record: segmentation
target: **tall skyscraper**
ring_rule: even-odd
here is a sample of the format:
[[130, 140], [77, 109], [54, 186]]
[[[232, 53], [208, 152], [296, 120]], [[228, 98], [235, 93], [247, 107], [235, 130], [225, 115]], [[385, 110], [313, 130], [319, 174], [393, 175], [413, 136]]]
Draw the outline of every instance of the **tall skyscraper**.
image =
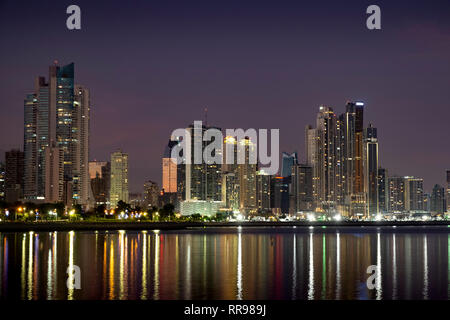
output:
[[45, 174], [45, 202], [62, 202], [69, 203], [67, 197], [71, 192], [72, 185], [68, 183], [64, 184], [64, 153], [63, 149], [59, 147], [55, 147], [53, 143], [53, 146], [47, 146], [44, 150], [45, 157], [44, 162], [46, 167], [44, 172]]
[[447, 213], [450, 213], [450, 170], [447, 170], [446, 173], [447, 190], [447, 198], [446, 203], [447, 201]]
[[113, 208], [117, 207], [117, 203], [121, 200], [127, 203], [129, 199], [128, 178], [128, 154], [122, 152], [122, 151], [118, 151], [111, 154], [111, 167], [110, 190], [110, 207]]
[[162, 162], [162, 187], [165, 193], [177, 193], [177, 164], [171, 156], [172, 148], [178, 144], [178, 140], [170, 139], [164, 151]]
[[379, 204], [380, 212], [385, 213], [387, 213], [389, 209], [389, 187], [388, 174], [388, 170], [384, 168], [378, 168], [378, 188]]
[[257, 194], [256, 199], [257, 197], [257, 210], [259, 214], [267, 214], [271, 212], [271, 180], [272, 176], [261, 170], [257, 172], [256, 180], [257, 180], [256, 190]]
[[24, 154], [22, 151], [14, 149], [5, 153], [5, 179], [4, 183], [5, 193], [5, 198], [6, 202], [12, 203], [22, 199], [23, 191], [24, 165]]
[[[207, 164], [202, 156], [199, 164], [194, 162], [195, 150], [201, 150], [202, 154], [208, 143], [207, 141], [203, 141], [203, 134], [208, 129], [215, 129], [220, 130], [220, 128], [201, 126], [201, 128], [196, 129], [193, 123], [186, 130], [191, 134], [191, 159], [190, 163], [185, 165], [185, 188], [186, 200], [219, 201], [221, 201], [222, 191], [222, 165], [217, 163]], [[222, 147], [215, 150], [216, 153], [222, 154]]]
[[365, 129], [364, 140], [364, 152], [363, 156], [364, 180], [365, 186], [364, 190], [366, 195], [366, 206], [367, 210], [366, 212], [366, 216], [369, 217], [373, 216], [379, 213], [379, 198], [378, 191], [379, 193], [378, 178], [378, 148], [377, 129], [369, 125], [369, 127]]
[[307, 163], [313, 167], [313, 191], [316, 205], [322, 209], [327, 210], [335, 207], [337, 199], [336, 190], [336, 170], [337, 166], [336, 149], [336, 127], [337, 121], [335, 113], [331, 107], [320, 106], [316, 122], [316, 129], [312, 129], [310, 126], [306, 128], [307, 138]]
[[252, 141], [247, 138], [236, 142], [244, 146], [245, 154], [245, 164], [238, 164], [237, 167], [238, 180], [240, 188], [240, 208], [241, 212], [250, 213], [255, 212], [257, 208], [256, 190], [256, 186], [257, 164], [250, 163], [250, 153], [255, 152], [256, 144]]
[[424, 207], [423, 202], [424, 198], [423, 183], [423, 178], [417, 178], [408, 176], [404, 177], [405, 183], [405, 211], [413, 213], [416, 212], [420, 212], [424, 211]]
[[[51, 201], [65, 199], [68, 206], [74, 203], [86, 204], [89, 192], [88, 162], [89, 144], [89, 112], [90, 108], [89, 93], [87, 89], [74, 83], [74, 63], [59, 67], [56, 63], [49, 69], [49, 76], [48, 83], [44, 77], [36, 77], [34, 92], [26, 96], [24, 104], [24, 198], [28, 201], [42, 200]], [[54, 191], [61, 188], [55, 186], [56, 172], [46, 173], [46, 158], [54, 159], [51, 170], [54, 171], [56, 167], [55, 153], [63, 153], [62, 171], [64, 196], [57, 195]], [[47, 148], [57, 148], [51, 151], [46, 151]], [[46, 198], [46, 190], [48, 193], [50, 198]], [[49, 176], [52, 180], [46, 180]]]
[[89, 172], [91, 188], [92, 192], [96, 205], [107, 205], [109, 198], [110, 187], [111, 167], [110, 162], [104, 161], [90, 161], [89, 164]]

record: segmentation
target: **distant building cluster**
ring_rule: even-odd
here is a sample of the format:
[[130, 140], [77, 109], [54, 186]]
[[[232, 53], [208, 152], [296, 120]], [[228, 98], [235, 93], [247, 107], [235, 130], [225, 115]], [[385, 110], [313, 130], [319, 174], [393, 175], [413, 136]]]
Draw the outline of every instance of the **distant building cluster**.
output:
[[[423, 179], [418, 177], [389, 175], [387, 168], [380, 168], [377, 129], [371, 125], [364, 127], [364, 102], [347, 102], [344, 114], [337, 115], [331, 107], [320, 106], [315, 126], [309, 125], [305, 128], [305, 143], [304, 162], [300, 161], [297, 152], [281, 153], [281, 167], [279, 174], [269, 175], [249, 158], [257, 144], [248, 137], [241, 139], [227, 135], [215, 152], [225, 159], [230, 151], [237, 157], [237, 148], [244, 148], [244, 163], [222, 164], [190, 161], [178, 165], [172, 158], [172, 149], [180, 143], [180, 137], [171, 137], [165, 147], [162, 159], [162, 185], [150, 180], [144, 183], [142, 193], [130, 193], [128, 177], [129, 163], [128, 154], [119, 150], [112, 153], [109, 161], [89, 161], [90, 123], [90, 92], [86, 87], [75, 83], [74, 63], [60, 67], [56, 62], [49, 69], [49, 77], [36, 77], [33, 92], [26, 95], [24, 102], [24, 142], [23, 151], [15, 149], [5, 152], [5, 163], [0, 163], [0, 200], [12, 203], [19, 201], [50, 203], [63, 202], [67, 208], [77, 204], [88, 210], [101, 205], [108, 209], [115, 209], [121, 201], [145, 210], [170, 204], [183, 215], [199, 214], [212, 216], [221, 213], [239, 214], [243, 216], [300, 214], [314, 212], [360, 218], [371, 218], [380, 214], [419, 214], [428, 213], [441, 214], [450, 211], [450, 170], [446, 171], [448, 184], [444, 187], [436, 184], [429, 194], [424, 192]], [[191, 137], [192, 159], [196, 150], [204, 150], [208, 143], [197, 136], [214, 127], [203, 125], [199, 133], [193, 124], [186, 128]]]
[[[305, 162], [300, 163], [297, 153], [282, 153], [280, 175], [268, 175], [255, 164], [250, 164], [248, 157], [255, 144], [248, 138], [239, 141], [232, 137], [225, 137], [221, 149], [215, 151], [226, 157], [227, 144], [233, 146], [230, 150], [235, 150], [238, 143], [245, 144], [245, 164], [174, 164], [166, 155], [163, 161], [163, 178], [169, 190], [175, 190], [168, 185], [169, 177], [177, 182], [175, 206], [185, 215], [198, 214], [214, 215], [219, 212], [238, 213], [244, 216], [261, 215], [281, 215], [317, 212], [333, 216], [338, 215], [353, 218], [372, 218], [381, 214], [422, 214], [426, 213], [441, 214], [450, 209], [450, 171], [447, 171], [447, 188], [435, 184], [431, 194], [424, 193], [423, 179], [411, 176], [390, 176], [387, 169], [380, 168], [377, 129], [371, 125], [364, 127], [364, 102], [348, 102], [344, 113], [338, 116], [331, 107], [320, 106], [315, 126], [308, 125], [305, 129]], [[193, 124], [186, 129], [191, 132], [192, 156], [198, 143], [202, 143], [201, 149], [205, 148], [206, 142], [194, 139]], [[169, 149], [177, 144], [178, 137], [172, 137], [168, 145]], [[203, 126], [203, 131], [212, 127]]]

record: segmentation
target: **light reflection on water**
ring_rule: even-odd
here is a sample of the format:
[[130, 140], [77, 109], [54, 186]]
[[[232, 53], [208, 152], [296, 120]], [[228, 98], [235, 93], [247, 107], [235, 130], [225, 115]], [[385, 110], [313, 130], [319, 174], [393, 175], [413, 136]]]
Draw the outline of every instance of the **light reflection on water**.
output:
[[[166, 231], [54, 232], [0, 233], [0, 298], [5, 299], [235, 299], [450, 299], [450, 228], [445, 227], [409, 228], [328, 228], [235, 228], [177, 231]], [[68, 289], [66, 283], [73, 280], [73, 276], [66, 273], [67, 267], [79, 266], [81, 270], [81, 289]], [[375, 289], [369, 290], [365, 282], [369, 276], [366, 271], [369, 265], [376, 265]]]

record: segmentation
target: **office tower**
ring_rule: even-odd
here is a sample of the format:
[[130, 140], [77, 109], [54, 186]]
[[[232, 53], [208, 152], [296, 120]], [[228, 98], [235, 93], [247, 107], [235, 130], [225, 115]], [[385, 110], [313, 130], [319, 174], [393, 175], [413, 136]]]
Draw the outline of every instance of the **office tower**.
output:
[[[46, 148], [59, 148], [63, 154], [63, 162], [62, 171], [65, 195], [61, 198], [66, 200], [66, 205], [77, 203], [83, 204], [87, 201], [89, 186], [87, 170], [87, 163], [89, 148], [89, 92], [85, 88], [74, 83], [74, 63], [63, 66], [54, 65], [49, 67], [48, 83], [44, 77], [37, 77], [35, 81], [34, 93], [26, 95], [24, 102], [24, 198], [28, 201], [45, 200], [50, 201], [56, 197], [60, 198], [56, 193], [55, 185], [45, 185], [56, 181], [46, 181], [47, 176], [54, 178], [61, 175], [46, 173], [46, 157], [54, 155], [55, 150], [46, 152]], [[53, 189], [51, 193], [51, 199], [45, 199], [45, 192]], [[54, 171], [56, 160], [52, 167]]]
[[4, 181], [5, 185], [5, 198], [6, 202], [13, 203], [17, 201], [22, 198], [23, 194], [22, 190], [23, 186], [24, 170], [24, 154], [21, 150], [14, 150], [14, 149], [5, 153], [5, 177]]
[[313, 205], [314, 209], [320, 206], [319, 199], [319, 167], [317, 162], [318, 160], [318, 151], [319, 137], [317, 133], [317, 129], [311, 127], [311, 125], [307, 125], [305, 129], [305, 135], [306, 157], [306, 164], [312, 167], [313, 187]]
[[[221, 182], [222, 184], [222, 165], [218, 163], [207, 164], [201, 155], [203, 155], [204, 148], [209, 144], [207, 141], [203, 141], [203, 134], [208, 129], [215, 129], [220, 131], [220, 128], [202, 126], [197, 129], [192, 123], [186, 130], [191, 134], [191, 156], [190, 163], [185, 165], [185, 195], [186, 193], [185, 199], [188, 201], [192, 200], [211, 201], [221, 201], [222, 189]], [[195, 163], [195, 150], [200, 150], [201, 152], [199, 163]], [[216, 154], [222, 155], [222, 147], [215, 150]]]
[[5, 201], [5, 167], [3, 163], [1, 161], [0, 163], [0, 201]]
[[110, 162], [104, 161], [90, 161], [89, 164], [89, 169], [90, 183], [92, 192], [96, 205], [107, 205], [109, 196], [110, 187], [111, 167]]
[[144, 183], [144, 205], [145, 209], [150, 209], [153, 207], [159, 207], [159, 196], [160, 190], [158, 184], [155, 182], [150, 180]]
[[445, 189], [441, 186], [437, 184], [433, 187], [433, 188], [431, 196], [431, 212], [435, 214], [441, 214], [446, 212], [446, 200]]
[[408, 177], [404, 177], [405, 183], [404, 182], [405, 188], [405, 211], [414, 213], [415, 212], [420, 212], [424, 211], [423, 200], [424, 196], [423, 185], [423, 179], [419, 178], [412, 177], [406, 176]]
[[177, 164], [173, 158], [172, 160], [171, 153], [173, 147], [178, 144], [178, 141], [174, 139], [170, 139], [164, 151], [162, 162], [162, 188], [165, 193], [177, 193]]
[[447, 200], [446, 198], [447, 206], [447, 213], [450, 213], [450, 170], [447, 170], [446, 173], [447, 190]]
[[393, 176], [388, 178], [389, 184], [389, 204], [388, 211], [391, 213], [395, 213], [404, 212], [406, 208], [405, 205], [405, 178], [397, 176]]
[[303, 164], [297, 164], [292, 167], [292, 171], [290, 187], [290, 213], [294, 214], [300, 212], [309, 211], [313, 211], [313, 179], [312, 181], [313, 170], [311, 166]]
[[336, 177], [335, 173], [336, 167], [336, 116], [331, 107], [320, 106], [319, 112], [317, 116], [316, 130], [311, 132], [310, 134], [315, 133], [316, 137], [311, 139], [316, 142], [312, 150], [307, 150], [308, 158], [315, 154], [315, 158], [310, 160], [314, 164], [313, 169], [313, 179], [315, 180], [317, 189], [317, 197], [316, 201], [321, 208], [325, 210], [335, 207], [336, 201]]
[[[46, 167], [45, 170], [45, 201], [50, 203], [61, 202], [66, 202], [67, 200], [64, 193], [64, 189], [71, 185], [68, 184], [64, 185], [64, 152], [62, 148], [57, 147], [53, 146], [47, 146], [44, 150], [45, 157], [44, 159]], [[68, 193], [66, 190], [66, 196]]]
[[231, 212], [235, 212], [239, 211], [240, 207], [240, 187], [238, 179], [237, 172], [235, 171], [233, 172], [223, 172], [222, 177], [222, 200], [224, 203], [225, 209]]
[[344, 192], [345, 202], [348, 209], [348, 214], [352, 216], [367, 214], [367, 210], [364, 204], [367, 197], [364, 191], [364, 179], [363, 138], [363, 127], [364, 123], [363, 119], [364, 107], [364, 103], [360, 102], [347, 102], [346, 107], [346, 112], [340, 116], [341, 126], [341, 143], [340, 147], [343, 149], [341, 153], [343, 167], [342, 172], [343, 181], [342, 182]]
[[364, 191], [366, 195], [366, 216], [369, 217], [373, 216], [379, 213], [379, 198], [378, 191], [379, 193], [378, 180], [378, 150], [377, 129], [370, 125], [365, 129], [364, 136], [364, 152], [363, 156], [364, 180], [365, 186]]
[[90, 185], [89, 168], [89, 148], [90, 116], [90, 99], [89, 90], [83, 86], [79, 85], [75, 85], [74, 92], [74, 99], [72, 131], [72, 148], [71, 152], [72, 164], [73, 194], [72, 197], [75, 203], [83, 205], [87, 205], [89, 198]]
[[260, 214], [267, 214], [271, 212], [271, 180], [272, 176], [261, 170], [257, 172], [256, 180], [257, 182], [256, 189], [257, 197], [257, 212]]
[[242, 145], [245, 152], [245, 160], [244, 164], [238, 164], [237, 167], [238, 182], [240, 187], [240, 208], [241, 212], [248, 214], [256, 211], [257, 207], [256, 190], [256, 186], [257, 164], [250, 163], [250, 154], [256, 150], [256, 144], [249, 139], [250, 138], [246, 138], [236, 142]]
[[110, 208], [117, 208], [117, 203], [121, 200], [127, 204], [129, 199], [128, 180], [128, 154], [121, 152], [123, 151], [118, 151], [111, 154], [111, 167], [110, 190]]
[[389, 204], [389, 191], [388, 174], [388, 170], [384, 168], [378, 168], [378, 188], [379, 206], [380, 212], [385, 213], [387, 213], [389, 208], [388, 206]]
[[297, 152], [292, 152], [294, 153], [290, 154], [283, 152], [282, 155], [282, 159], [281, 176], [284, 177], [290, 177], [292, 172], [292, 168], [293, 166], [298, 164], [298, 157]]

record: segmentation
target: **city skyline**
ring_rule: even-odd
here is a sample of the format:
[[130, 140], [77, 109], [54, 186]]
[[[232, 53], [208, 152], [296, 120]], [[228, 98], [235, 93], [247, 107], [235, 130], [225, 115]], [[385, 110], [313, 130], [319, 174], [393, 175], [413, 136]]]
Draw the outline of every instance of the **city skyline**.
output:
[[[252, 6], [227, 3], [225, 9], [219, 4], [185, 4], [176, 11], [166, 6], [139, 2], [140, 9], [124, 6], [118, 11], [113, 3], [108, 7], [81, 1], [80, 5], [86, 18], [79, 34], [68, 31], [64, 24], [64, 4], [51, 5], [55, 8], [47, 11], [49, 4], [28, 4], [30, 12], [19, 11], [20, 3], [2, 2], [9, 16], [2, 14], [1, 24], [17, 31], [13, 37], [2, 28], [1, 34], [9, 51], [1, 53], [0, 70], [4, 76], [0, 94], [3, 98], [2, 110], [10, 119], [0, 127], [0, 153], [22, 146], [23, 95], [31, 91], [34, 76], [47, 74], [46, 68], [56, 58], [62, 65], [75, 61], [77, 68], [77, 80], [92, 90], [91, 159], [107, 161], [111, 152], [119, 147], [130, 156], [130, 192], [140, 192], [145, 180], [161, 181], [161, 159], [167, 138], [172, 130], [203, 118], [203, 109], [208, 106], [208, 122], [217, 127], [266, 128], [281, 128], [280, 152], [298, 152], [300, 160], [304, 161], [303, 127], [314, 119], [318, 106], [324, 103], [342, 113], [347, 100], [363, 100], [367, 107], [367, 116], [378, 130], [380, 165], [394, 174], [404, 176], [411, 175], [423, 178], [425, 190], [430, 193], [435, 183], [445, 186], [445, 171], [449, 166], [450, 152], [443, 139], [450, 111], [445, 102], [450, 100], [447, 84], [450, 79], [448, 57], [450, 52], [446, 32], [450, 27], [444, 13], [450, 4], [442, 1], [429, 4], [414, 1], [406, 7], [397, 4], [379, 3], [383, 10], [383, 30], [372, 34], [365, 29], [364, 3], [342, 8], [336, 4], [327, 4], [330, 10], [321, 11], [320, 5], [285, 4], [272, 11], [270, 6], [261, 3], [257, 10]], [[38, 32], [48, 39], [59, 38], [58, 46], [49, 42], [31, 57], [22, 45], [37, 35], [28, 22], [19, 25], [19, 15], [26, 21], [46, 21]], [[106, 34], [111, 17], [124, 22], [119, 32]], [[424, 13], [419, 18], [413, 14], [417, 9]], [[322, 24], [313, 20], [320, 13]], [[235, 8], [240, 8], [240, 14], [233, 14]], [[120, 49], [115, 45], [118, 41], [123, 43]], [[74, 54], [72, 46], [79, 48]], [[105, 20], [106, 12], [111, 16]]]

